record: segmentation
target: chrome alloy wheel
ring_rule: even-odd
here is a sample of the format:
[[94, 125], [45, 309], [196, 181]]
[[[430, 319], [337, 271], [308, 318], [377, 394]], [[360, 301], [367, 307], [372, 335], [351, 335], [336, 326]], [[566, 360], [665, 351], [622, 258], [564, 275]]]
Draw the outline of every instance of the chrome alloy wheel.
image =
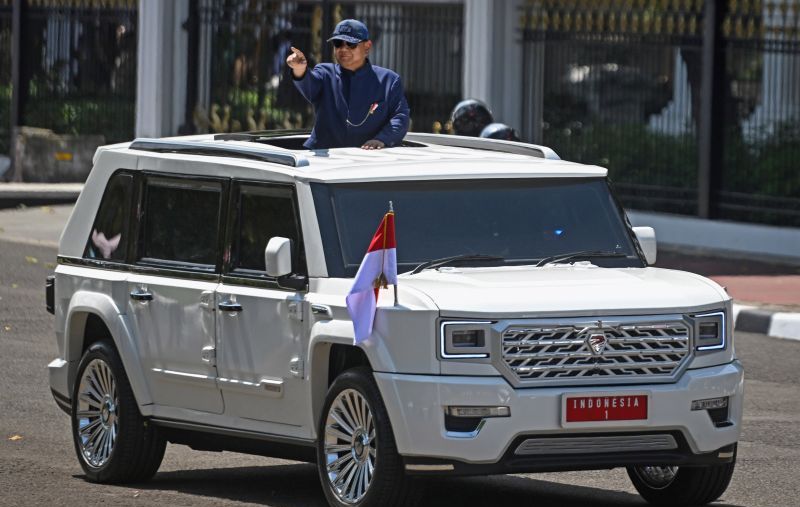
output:
[[118, 408], [119, 402], [116, 383], [111, 368], [104, 360], [94, 359], [85, 368], [79, 384], [76, 417], [77, 421], [78, 441], [81, 456], [89, 466], [96, 468], [103, 466], [109, 459], [114, 449], [118, 433], [119, 417]]
[[347, 504], [356, 504], [366, 495], [374, 476], [376, 456], [375, 426], [371, 409], [365, 397], [355, 389], [346, 389], [339, 394], [330, 406], [325, 423], [324, 448], [327, 475], [331, 488], [338, 500]]
[[646, 483], [650, 487], [654, 489], [663, 489], [669, 486], [674, 480], [678, 472], [678, 466], [635, 466], [634, 468], [636, 473], [642, 481]]

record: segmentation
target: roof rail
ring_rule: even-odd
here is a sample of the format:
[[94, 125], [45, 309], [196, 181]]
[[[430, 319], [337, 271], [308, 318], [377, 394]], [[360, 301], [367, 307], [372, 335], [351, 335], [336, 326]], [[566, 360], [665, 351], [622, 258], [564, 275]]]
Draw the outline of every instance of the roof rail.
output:
[[548, 147], [526, 143], [486, 138], [451, 135], [436, 134], [409, 132], [405, 138], [406, 140], [435, 145], [478, 149], [525, 155], [554, 160], [561, 160], [555, 151]]
[[252, 147], [222, 143], [212, 143], [201, 141], [181, 141], [157, 139], [140, 138], [135, 140], [129, 145], [128, 149], [164, 153], [175, 153], [242, 158], [279, 164], [291, 167], [301, 167], [310, 165], [308, 160], [300, 154], [272, 148], [262, 145]]

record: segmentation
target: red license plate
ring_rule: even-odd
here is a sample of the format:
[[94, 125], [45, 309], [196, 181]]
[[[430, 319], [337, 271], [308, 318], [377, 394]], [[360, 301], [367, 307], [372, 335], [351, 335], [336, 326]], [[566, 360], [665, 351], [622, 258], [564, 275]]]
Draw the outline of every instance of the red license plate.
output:
[[565, 405], [566, 414], [565, 422], [615, 421], [630, 420], [646, 420], [648, 416], [648, 395], [604, 395], [602, 396], [591, 396], [567, 397]]

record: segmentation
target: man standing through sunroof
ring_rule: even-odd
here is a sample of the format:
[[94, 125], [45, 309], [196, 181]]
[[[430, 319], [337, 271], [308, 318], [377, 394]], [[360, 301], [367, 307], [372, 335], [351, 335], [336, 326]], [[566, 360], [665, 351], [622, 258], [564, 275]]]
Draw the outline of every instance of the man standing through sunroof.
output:
[[316, 117], [314, 128], [304, 146], [310, 149], [322, 149], [338, 147], [359, 147], [370, 150], [399, 145], [408, 130], [410, 115], [400, 76], [392, 70], [372, 65], [367, 57], [373, 45], [366, 25], [358, 20], [349, 19], [339, 22], [328, 41], [333, 44], [337, 64], [322, 63], [309, 70], [305, 56], [299, 49], [292, 47], [286, 62], [291, 69], [295, 85], [302, 95], [314, 106]]

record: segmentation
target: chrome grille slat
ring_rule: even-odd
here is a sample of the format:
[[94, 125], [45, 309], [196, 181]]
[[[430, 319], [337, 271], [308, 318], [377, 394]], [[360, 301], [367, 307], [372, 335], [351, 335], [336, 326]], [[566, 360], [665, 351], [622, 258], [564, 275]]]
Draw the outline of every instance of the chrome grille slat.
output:
[[[593, 358], [598, 356], [585, 352], [561, 352], [549, 353], [538, 353], [536, 358]], [[672, 352], [656, 349], [651, 350], [635, 350], [637, 355], [644, 356], [652, 356], [668, 354]], [[634, 350], [626, 351], [612, 352], [605, 352], [602, 357], [628, 357]], [[522, 353], [518, 353], [514, 354], [506, 354], [505, 357], [512, 359], [526, 359], [530, 358], [530, 354]]]
[[[523, 384], [530, 383], [587, 380], [597, 377], [607, 380], [619, 379], [623, 382], [635, 382], [640, 378], [670, 380], [686, 362], [690, 355], [690, 337], [688, 324], [681, 320], [662, 322], [652, 322], [658, 317], [649, 317], [649, 322], [639, 323], [613, 318], [613, 324], [589, 323], [582, 325], [513, 325], [502, 331], [502, 359], [512, 374]], [[601, 353], [593, 352], [586, 339], [588, 333], [597, 333], [602, 330], [606, 338], [605, 348]]]
[[[673, 367], [678, 366], [680, 362], [673, 361], [671, 362], [660, 362], [656, 364], [640, 363], [621, 364], [607, 363], [600, 363], [600, 365], [604, 367], [599, 369], [628, 369], [639, 366], [654, 367], [662, 368], [667, 367]], [[567, 365], [559, 366], [559, 368], [568, 371], [574, 370], [577, 371], [597, 369], [597, 363], [593, 363], [591, 364]], [[529, 367], [525, 366], [515, 368], [515, 371], [521, 373], [545, 371], [551, 370], [553, 366], [537, 366]]]
[[[534, 346], [557, 345], [568, 345], [583, 344], [585, 340], [581, 339], [575, 340], [540, 340], [535, 342], [524, 340], [525, 341], [504, 340], [504, 346]], [[649, 342], [654, 342], [689, 341], [687, 336], [682, 337], [674, 336], [669, 337], [647, 337]], [[611, 338], [609, 342], [624, 344], [635, 343], [642, 343], [639, 337], [635, 338]]]

